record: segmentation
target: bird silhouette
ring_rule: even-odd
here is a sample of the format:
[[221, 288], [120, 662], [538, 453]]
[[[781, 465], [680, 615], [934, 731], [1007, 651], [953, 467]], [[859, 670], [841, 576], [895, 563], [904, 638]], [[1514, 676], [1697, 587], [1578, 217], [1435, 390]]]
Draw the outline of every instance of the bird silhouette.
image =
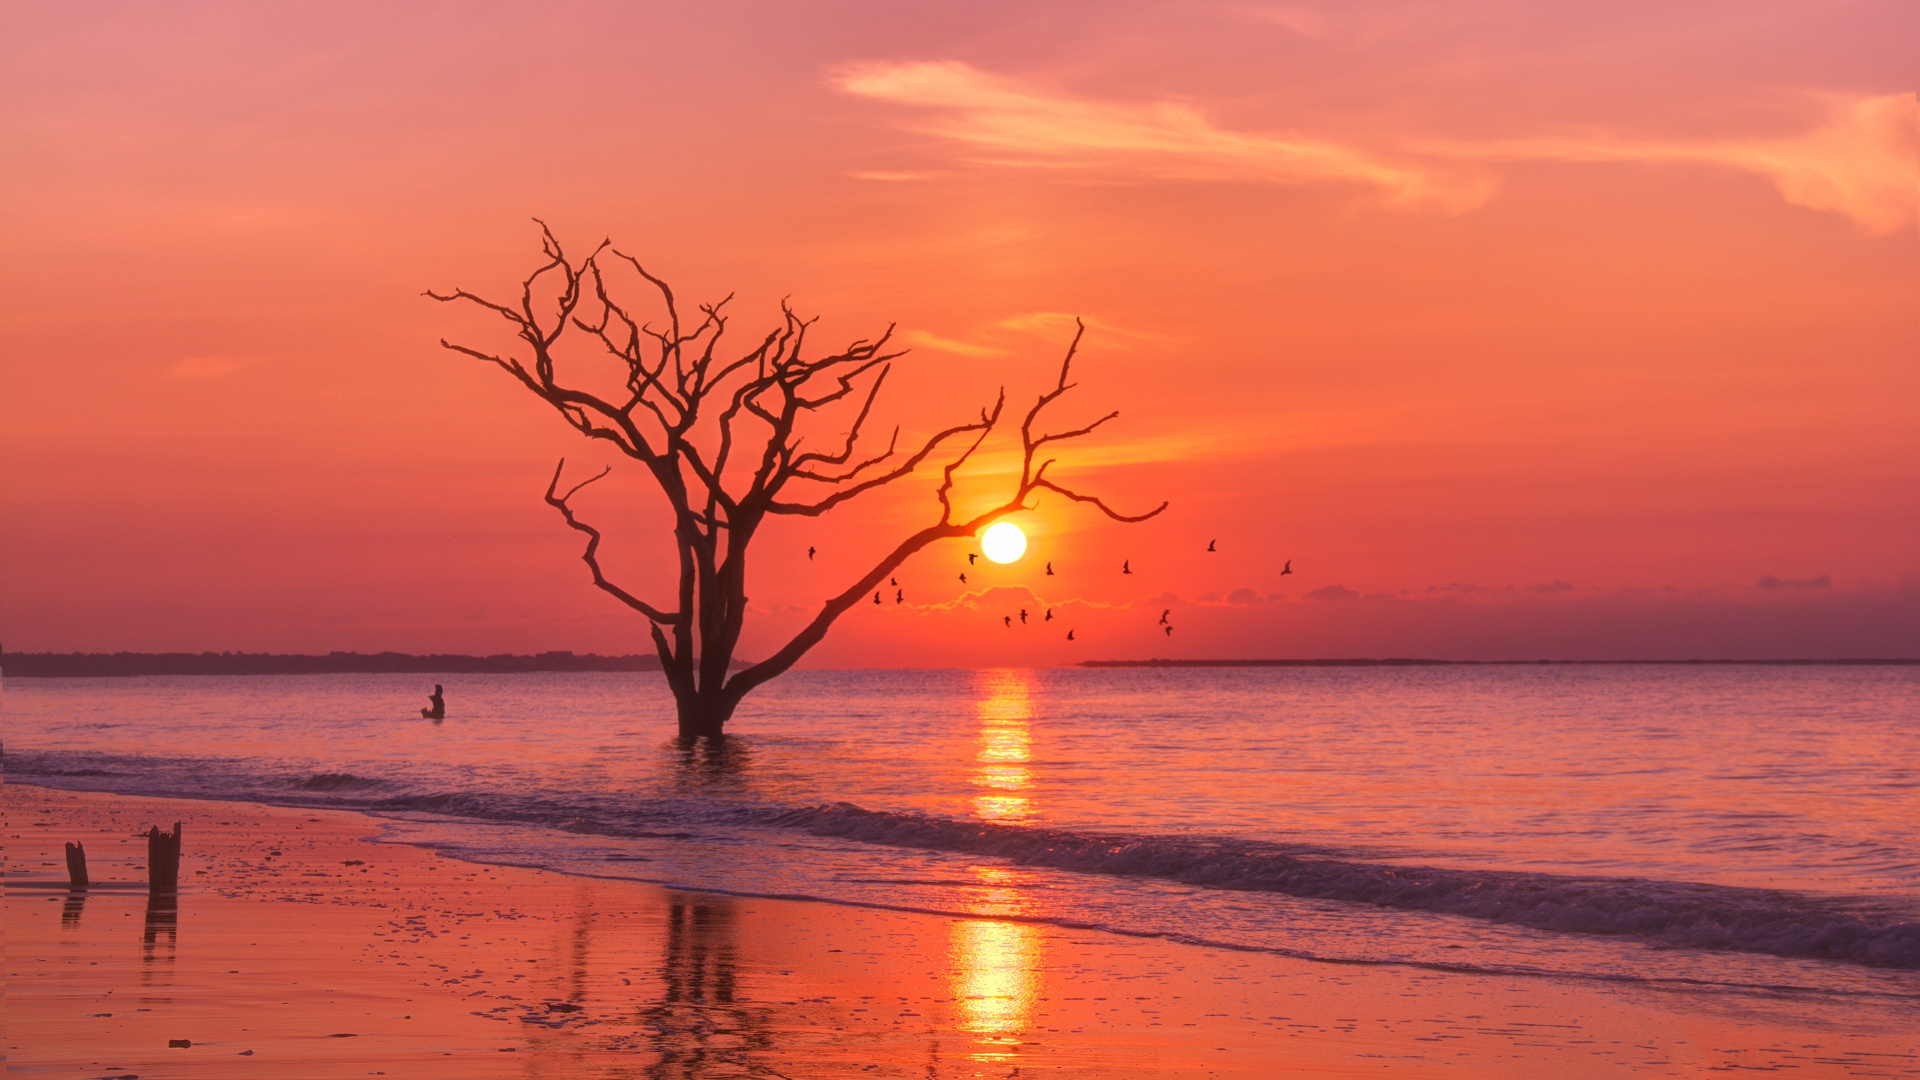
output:
[[1209, 544], [1206, 550], [1209, 552], [1216, 552], [1215, 544], [1218, 542], [1214, 540], [1210, 540]]
[[1028, 611], [1024, 608], [1019, 611], [1019, 617], [1022, 624], [1025, 625], [1028, 621]]
[[898, 587], [897, 578], [890, 578], [889, 583], [891, 586]]
[[1130, 568], [1130, 560], [1123, 560], [1123, 567], [1122, 574], [1131, 574], [1132, 572]]
[[881, 605], [881, 594], [876, 591], [873, 602], [877, 605]]
[[1170, 609], [1165, 609], [1160, 617], [1159, 622], [1160, 624], [1164, 625], [1168, 623], [1170, 614]]
[[1013, 616], [1009, 615], [1004, 617], [1004, 621], [1006, 626], [1010, 629], [1012, 621]]
[[807, 551], [807, 554], [810, 561], [814, 558], [816, 551], [815, 547], [810, 546]]
[[1046, 576], [1054, 576], [1054, 571], [1049, 560], [1046, 564], [1045, 572]]
[[1171, 625], [1167, 625], [1164, 629], [1166, 636], [1171, 636], [1174, 629]]
[[962, 584], [966, 584], [967, 580], [966, 574], [964, 572], [959, 575], [959, 579]]
[[1281, 572], [1281, 576], [1283, 576], [1294, 573], [1291, 569], [1291, 561], [1290, 559], [1286, 561], [1285, 566]]
[[1043, 621], [1052, 621], [1054, 617], [1050, 607], [1046, 611]]
[[967, 556], [970, 566], [974, 564], [977, 557], [977, 553], [968, 552]]
[[1075, 639], [1074, 631], [1070, 629], [1067, 635], [1066, 640], [1070, 641], [1074, 641]]
[[903, 603], [903, 590], [896, 590], [896, 604], [900, 604]]

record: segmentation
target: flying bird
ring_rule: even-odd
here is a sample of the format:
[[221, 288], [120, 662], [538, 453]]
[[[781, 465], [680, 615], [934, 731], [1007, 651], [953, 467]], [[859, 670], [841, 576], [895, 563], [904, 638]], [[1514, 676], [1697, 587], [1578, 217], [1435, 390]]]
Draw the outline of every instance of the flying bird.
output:
[[1206, 550], [1209, 552], [1216, 552], [1215, 544], [1218, 542], [1215, 540], [1210, 540], [1209, 544]]
[[1286, 561], [1285, 566], [1281, 572], [1281, 576], [1283, 576], [1294, 573], [1291, 569], [1291, 561], [1290, 559]]
[[1045, 572], [1046, 576], [1054, 576], [1054, 571], [1049, 560], [1046, 564], [1046, 568]]
[[1028, 620], [1028, 613], [1026, 609], [1021, 609], [1019, 612], [1019, 618], [1024, 626]]
[[974, 564], [977, 557], [977, 553], [969, 552], [967, 555], [970, 566]]
[[964, 584], [967, 582], [967, 578], [964, 572], [959, 575], [959, 579], [962, 584]]
[[903, 590], [896, 590], [896, 604], [900, 604], [903, 603]]
[[1130, 565], [1130, 560], [1123, 560], [1123, 567], [1122, 574], [1131, 574]]
[[1054, 617], [1050, 607], [1046, 611], [1044, 621], [1052, 621]]
[[1070, 629], [1067, 635], [1066, 640], [1071, 641], [1075, 640], [1074, 631]]
[[1174, 630], [1174, 629], [1170, 624], [1164, 627], [1164, 631], [1167, 636], [1171, 636]]
[[1170, 609], [1164, 609], [1158, 623], [1164, 625], [1169, 623]]
[[875, 594], [873, 602], [877, 605], [881, 605], [881, 594], [877, 591]]
[[890, 578], [889, 583], [891, 586], [898, 587], [897, 578]]
[[807, 551], [807, 554], [810, 561], [814, 558], [816, 551], [815, 547], [810, 546]]
[[1006, 626], [1010, 629], [1012, 621], [1013, 616], [1009, 615], [1004, 617], [1004, 621]]

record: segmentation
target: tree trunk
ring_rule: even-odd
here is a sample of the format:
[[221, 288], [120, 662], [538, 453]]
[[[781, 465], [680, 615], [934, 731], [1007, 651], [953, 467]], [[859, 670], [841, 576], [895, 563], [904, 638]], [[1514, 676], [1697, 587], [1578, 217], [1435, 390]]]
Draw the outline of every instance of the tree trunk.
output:
[[172, 893], [176, 891], [181, 853], [181, 822], [175, 822], [171, 833], [162, 833], [157, 825], [152, 826], [147, 835], [149, 844], [148, 861], [150, 892], [155, 894]]
[[87, 890], [90, 884], [86, 866], [85, 852], [82, 844], [68, 841], [65, 845], [65, 857], [70, 879], [70, 890]]
[[701, 695], [688, 695], [677, 700], [679, 737], [683, 741], [691, 741], [702, 737], [714, 742], [724, 737], [723, 726], [730, 719], [734, 706], [723, 699]]

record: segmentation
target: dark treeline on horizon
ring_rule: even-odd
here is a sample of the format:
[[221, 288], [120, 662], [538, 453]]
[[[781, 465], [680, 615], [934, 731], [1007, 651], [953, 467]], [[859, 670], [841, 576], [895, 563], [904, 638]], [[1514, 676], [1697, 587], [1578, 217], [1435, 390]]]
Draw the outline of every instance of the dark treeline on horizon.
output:
[[324, 655], [221, 653], [13, 653], [0, 655], [0, 677], [99, 677], [156, 675], [236, 675], [376, 673], [432, 673], [465, 674], [491, 673], [660, 671], [661, 663], [656, 655], [606, 656], [557, 651], [533, 655], [500, 654], [487, 656], [447, 654], [416, 655], [393, 652], [370, 654], [337, 651]]
[[1220, 667], [1377, 667], [1475, 665], [1498, 666], [1529, 665], [1616, 665], [1639, 664], [1664, 665], [1920, 665], [1920, 659], [1906, 658], [1778, 659], [1693, 659], [1671, 660], [1648, 659], [1606, 660], [1547, 659], [1529, 660], [1459, 660], [1404, 658], [1349, 658], [1345, 659], [1211, 659], [1091, 660], [1081, 662], [1078, 666], [1093, 668], [1197, 668]]

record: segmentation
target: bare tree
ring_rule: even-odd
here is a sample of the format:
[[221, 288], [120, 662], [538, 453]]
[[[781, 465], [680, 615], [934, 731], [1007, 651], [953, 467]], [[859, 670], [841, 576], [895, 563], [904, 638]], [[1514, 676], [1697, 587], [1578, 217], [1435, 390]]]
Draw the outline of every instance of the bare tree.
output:
[[[1085, 326], [1078, 323], [1054, 388], [1039, 397], [1020, 425], [1023, 464], [1005, 501], [963, 520], [954, 519], [953, 476], [1001, 422], [1006, 391], [976, 419], [938, 431], [902, 458], [897, 426], [885, 450], [868, 456], [855, 450], [893, 361], [904, 351], [887, 351], [893, 327], [876, 340], [857, 340], [836, 354], [808, 359], [803, 351], [810, 325], [782, 302], [782, 324], [732, 360], [715, 356], [727, 327], [726, 301], [697, 307], [701, 317], [688, 328], [668, 285], [606, 241], [576, 264], [542, 222], [544, 263], [523, 281], [518, 301], [500, 305], [463, 290], [430, 298], [476, 304], [504, 318], [529, 354], [505, 356], [441, 340], [442, 346], [501, 367], [577, 429], [643, 464], [671, 507], [678, 568], [678, 596], [669, 607], [649, 603], [606, 578], [598, 559], [602, 532], [577, 517], [569, 500], [609, 469], [562, 490], [563, 458], [544, 496], [570, 526], [588, 537], [583, 555], [595, 585], [645, 617], [677, 706], [681, 738], [717, 737], [746, 693], [784, 672], [824, 638], [832, 623], [917, 552], [938, 540], [972, 536], [1044, 490], [1094, 507], [1120, 523], [1147, 520], [1167, 506], [1131, 517], [1047, 477], [1053, 459], [1035, 460], [1047, 445], [1087, 435], [1119, 414], [1114, 411], [1076, 430], [1035, 434], [1041, 412], [1073, 388], [1067, 376]], [[821, 609], [790, 641], [760, 662], [729, 672], [746, 617], [747, 558], [751, 542], [770, 515], [818, 517], [867, 492], [907, 477], [950, 442], [958, 449], [943, 466], [939, 520], [913, 533]], [[623, 392], [606, 397], [558, 381], [556, 350], [567, 336], [584, 339], [626, 368]], [[664, 307], [664, 325], [643, 322], [612, 294], [602, 263], [616, 261], [631, 267]], [[860, 404], [838, 449], [802, 450], [801, 419], [844, 400]]]

